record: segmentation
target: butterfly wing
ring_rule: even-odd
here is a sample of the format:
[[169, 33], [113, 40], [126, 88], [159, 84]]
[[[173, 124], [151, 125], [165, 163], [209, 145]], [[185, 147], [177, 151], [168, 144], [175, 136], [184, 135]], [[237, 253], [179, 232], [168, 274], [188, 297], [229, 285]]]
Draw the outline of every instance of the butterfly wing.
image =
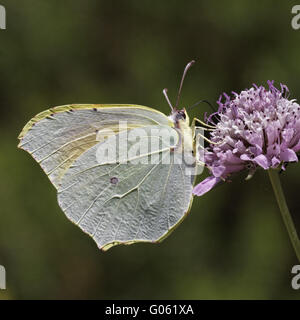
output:
[[[119, 121], [127, 121], [127, 129], [152, 125], [170, 125], [170, 120], [162, 113], [154, 109], [142, 106], [134, 105], [99, 105], [91, 104], [89, 105], [68, 105], [56, 107], [45, 111], [39, 114], [28, 122], [19, 136], [20, 141], [19, 147], [30, 153], [33, 157], [41, 166], [48, 176], [51, 181], [57, 189], [59, 183], [65, 173], [72, 164], [80, 155], [106, 137], [105, 128], [109, 129], [110, 134], [118, 133], [120, 129], [119, 125]], [[100, 132], [104, 132], [102, 138]]]
[[[95, 145], [78, 157], [62, 178], [58, 191], [58, 202], [68, 218], [94, 239], [100, 249], [106, 250], [117, 244], [129, 244], [137, 242], [159, 242], [164, 238], [181, 222], [188, 212], [192, 202], [193, 174], [195, 170], [194, 161], [182, 159], [182, 153], [176, 151], [181, 138], [179, 132], [169, 126], [157, 125], [133, 129], [129, 132], [121, 132]], [[116, 146], [117, 159], [100, 159], [97, 154], [103, 155], [104, 146], [108, 147], [116, 144], [116, 141], [123, 141]], [[125, 141], [127, 141], [127, 159], [120, 155]], [[131, 137], [139, 137], [139, 150], [134, 149], [138, 142]]]

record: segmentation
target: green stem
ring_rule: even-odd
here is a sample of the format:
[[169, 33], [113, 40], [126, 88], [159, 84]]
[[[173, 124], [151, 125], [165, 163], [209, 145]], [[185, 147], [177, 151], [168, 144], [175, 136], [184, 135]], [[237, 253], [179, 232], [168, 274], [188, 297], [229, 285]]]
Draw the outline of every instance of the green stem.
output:
[[282, 188], [278, 172], [278, 170], [276, 170], [270, 169], [269, 171], [268, 169], [269, 176], [274, 192], [276, 198], [286, 227], [291, 241], [298, 259], [300, 262], [300, 241], [298, 237], [297, 232], [288, 208]]

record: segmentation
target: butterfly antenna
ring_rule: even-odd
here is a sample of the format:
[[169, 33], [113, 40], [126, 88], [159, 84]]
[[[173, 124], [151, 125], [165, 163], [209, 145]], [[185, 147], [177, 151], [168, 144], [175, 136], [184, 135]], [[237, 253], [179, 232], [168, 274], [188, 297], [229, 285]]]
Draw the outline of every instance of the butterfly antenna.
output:
[[184, 70], [183, 75], [181, 80], [180, 85], [178, 92], [177, 98], [175, 106], [176, 109], [178, 106], [179, 101], [182, 88], [185, 77], [187, 72], [195, 62], [194, 60], [193, 60], [189, 62], [186, 66]]
[[172, 105], [169, 99], [168, 94], [167, 95], [168, 90], [166, 87], [164, 90], [163, 88], [163, 93], [167, 101], [167, 102], [169, 105], [173, 113], [175, 110], [175, 109]]
[[218, 111], [217, 110], [209, 101], [205, 100], [200, 100], [194, 104], [188, 108], [191, 109], [195, 107], [201, 103], [205, 103], [209, 105], [214, 112]]

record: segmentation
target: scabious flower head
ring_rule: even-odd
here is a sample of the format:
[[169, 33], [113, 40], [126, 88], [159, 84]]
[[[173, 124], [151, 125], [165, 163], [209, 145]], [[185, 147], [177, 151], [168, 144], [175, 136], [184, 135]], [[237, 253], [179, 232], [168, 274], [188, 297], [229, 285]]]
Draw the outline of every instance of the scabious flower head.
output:
[[[205, 150], [204, 157], [205, 163], [211, 174], [208, 178], [201, 182], [194, 188], [193, 193], [199, 196], [212, 189], [218, 182], [226, 180], [232, 174], [246, 169], [251, 177], [257, 168], [262, 168], [266, 170], [279, 167], [284, 170], [287, 163], [298, 161], [297, 153], [300, 149], [300, 107], [296, 100], [289, 100], [287, 95], [289, 91], [287, 87], [281, 84], [281, 90], [276, 88], [273, 81], [268, 81], [268, 89], [262, 86], [259, 87], [255, 85], [249, 89], [243, 91], [239, 94], [233, 92], [233, 96], [230, 97], [224, 93], [220, 98], [218, 102], [219, 107], [217, 112], [210, 115], [207, 119], [207, 123], [214, 126], [210, 136], [211, 143]], [[221, 102], [224, 95], [225, 101]]]

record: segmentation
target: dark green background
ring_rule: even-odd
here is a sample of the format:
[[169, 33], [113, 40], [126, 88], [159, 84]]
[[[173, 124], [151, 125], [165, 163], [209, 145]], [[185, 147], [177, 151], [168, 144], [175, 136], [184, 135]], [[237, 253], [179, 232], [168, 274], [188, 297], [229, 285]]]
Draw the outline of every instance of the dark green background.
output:
[[[25, 152], [17, 149], [17, 136], [27, 121], [37, 113], [52, 106], [73, 103], [134, 103], [150, 106], [169, 114], [169, 109], [160, 91], [168, 86], [170, 98], [174, 101], [183, 68], [189, 60], [196, 58], [197, 62], [188, 75], [184, 87], [181, 104], [186, 107], [203, 98], [215, 103], [222, 92], [238, 91], [248, 87], [253, 83], [265, 84], [268, 79], [286, 83], [290, 89], [292, 97], [300, 99], [300, 31], [292, 30], [291, 23], [293, 1], [173, 1], [139, 0], [133, 1], [59, 0], [0, 0], [7, 10], [7, 30], [0, 30], [0, 201], [0, 263], [7, 269], [7, 291], [0, 291], [0, 299], [50, 299], [54, 298], [109, 299], [225, 299], [300, 298], [300, 293], [291, 288], [291, 268], [297, 261], [272, 193], [266, 172], [260, 171], [247, 183], [243, 176], [212, 191], [201, 198], [195, 198], [190, 215], [172, 235], [159, 245], [142, 244], [116, 247], [106, 253], [100, 252], [92, 239], [67, 220], [57, 203], [55, 190], [37, 163]], [[282, 179], [288, 202], [300, 231], [299, 181], [300, 169], [298, 164], [289, 166]], [[200, 105], [191, 112], [191, 116], [202, 117], [204, 111], [210, 111], [208, 106]]]

